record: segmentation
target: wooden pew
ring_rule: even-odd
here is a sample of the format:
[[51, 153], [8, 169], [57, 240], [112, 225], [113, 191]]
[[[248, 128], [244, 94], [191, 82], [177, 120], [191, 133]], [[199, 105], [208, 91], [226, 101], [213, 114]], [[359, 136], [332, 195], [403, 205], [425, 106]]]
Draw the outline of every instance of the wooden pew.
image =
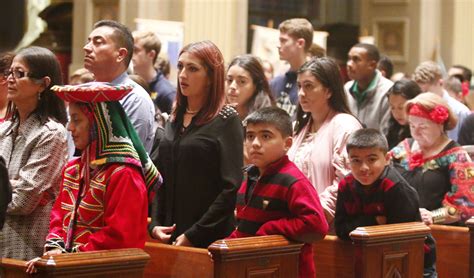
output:
[[347, 242], [340, 240], [335, 235], [329, 235], [323, 240], [313, 244], [314, 260], [316, 268], [317, 277], [331, 278], [376, 277], [422, 277], [423, 269], [423, 247], [424, 239], [430, 230], [427, 226], [419, 222], [405, 223], [364, 227], [360, 227], [353, 231], [350, 235], [352, 242]]
[[[38, 272], [34, 277], [114, 277], [127, 278], [142, 277], [146, 263], [151, 257], [140, 249], [117, 249], [115, 250], [98, 251], [69, 254], [63, 254], [48, 256], [43, 256], [37, 263], [37, 268]], [[25, 261], [13, 259], [2, 258], [0, 262], [0, 277], [5, 278], [15, 278], [32, 277], [25, 273], [26, 268]]]
[[436, 265], [439, 278], [440, 277], [469, 277], [469, 246], [470, 248], [469, 228], [444, 225], [431, 225], [432, 234], [436, 241], [437, 257], [437, 261]]
[[191, 277], [215, 278], [252, 277], [296, 277], [298, 272], [298, 258], [302, 244], [289, 241], [283, 237], [275, 235], [273, 236], [251, 237], [247, 238], [219, 240], [210, 245], [207, 249], [173, 246], [151, 241], [146, 242], [145, 251], [152, 257], [145, 270], [145, 277], [180, 277], [184, 278]]
[[474, 277], [474, 215], [471, 219], [466, 222], [466, 226], [469, 228], [470, 236], [470, 249], [469, 253], [470, 259], [470, 273], [469, 277]]

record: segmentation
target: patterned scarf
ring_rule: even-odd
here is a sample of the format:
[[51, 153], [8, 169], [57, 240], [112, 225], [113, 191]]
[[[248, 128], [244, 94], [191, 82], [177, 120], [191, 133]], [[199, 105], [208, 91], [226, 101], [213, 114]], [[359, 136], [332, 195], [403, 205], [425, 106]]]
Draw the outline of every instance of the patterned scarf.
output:
[[[94, 168], [109, 163], [120, 163], [129, 164], [141, 168], [150, 198], [153, 197], [151, 193], [156, 191], [157, 187], [161, 184], [161, 176], [149, 157], [141, 141], [119, 102], [114, 101], [110, 102], [86, 103], [77, 103], [83, 113], [85, 113], [91, 124], [90, 133], [90, 142], [83, 154], [81, 159], [88, 166], [84, 169]], [[86, 172], [84, 177], [87, 181], [90, 175]]]

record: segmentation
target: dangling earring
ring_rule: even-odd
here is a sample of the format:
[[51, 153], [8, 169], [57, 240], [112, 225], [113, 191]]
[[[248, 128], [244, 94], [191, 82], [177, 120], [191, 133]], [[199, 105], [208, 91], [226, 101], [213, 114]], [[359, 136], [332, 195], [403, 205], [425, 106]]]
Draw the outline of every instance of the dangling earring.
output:
[[41, 100], [41, 93], [38, 93], [38, 101]]

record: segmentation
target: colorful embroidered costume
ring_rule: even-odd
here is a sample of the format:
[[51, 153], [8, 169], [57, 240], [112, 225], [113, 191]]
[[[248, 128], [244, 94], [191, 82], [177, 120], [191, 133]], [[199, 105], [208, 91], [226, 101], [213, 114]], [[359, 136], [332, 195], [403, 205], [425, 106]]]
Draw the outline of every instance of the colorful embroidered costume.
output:
[[443, 206], [450, 208], [454, 208], [461, 213], [461, 220], [465, 221], [474, 214], [474, 165], [466, 151], [455, 142], [452, 141], [437, 155], [430, 157], [423, 158], [420, 152], [411, 152], [413, 139], [406, 139], [390, 151], [393, 160], [397, 168], [402, 174], [405, 179], [417, 190], [420, 198], [420, 207], [425, 208], [431, 211], [439, 208]]
[[148, 206], [147, 187], [150, 191], [158, 181], [159, 175], [156, 169], [148, 157], [143, 146], [120, 104], [116, 101], [93, 103], [82, 103], [78, 104], [81, 110], [87, 117], [91, 126], [90, 130], [91, 142], [82, 152], [81, 157], [70, 162], [63, 172], [60, 194], [55, 203], [51, 215], [51, 222], [49, 234], [47, 238], [46, 249], [58, 248], [64, 252], [72, 252], [134, 247], [143, 249], [146, 237], [147, 211]]

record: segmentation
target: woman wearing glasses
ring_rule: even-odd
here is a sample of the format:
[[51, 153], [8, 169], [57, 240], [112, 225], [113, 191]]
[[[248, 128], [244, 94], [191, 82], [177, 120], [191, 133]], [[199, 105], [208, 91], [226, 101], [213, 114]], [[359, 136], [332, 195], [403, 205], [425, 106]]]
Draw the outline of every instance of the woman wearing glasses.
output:
[[[1, 124], [4, 120], [6, 116], [7, 104], [8, 104], [7, 95], [7, 90], [8, 86], [7, 81], [7, 76], [3, 75], [0, 75], [0, 122]], [[10, 65], [14, 56], [14, 54], [9, 52], [5, 52], [0, 54], [0, 73], [4, 73], [8, 71], [10, 67]]]
[[6, 219], [3, 229], [0, 233], [0, 256], [26, 260], [42, 255], [44, 239], [48, 231], [50, 213], [53, 202], [57, 194], [62, 169], [65, 164], [67, 156], [66, 133], [65, 125], [67, 118], [64, 103], [50, 89], [53, 85], [62, 84], [59, 64], [54, 54], [47, 49], [39, 47], [30, 47], [20, 51], [13, 60], [10, 69], [7, 73], [8, 93], [7, 119], [0, 126], [0, 155], [5, 160], [12, 189], [12, 200], [8, 206]]

